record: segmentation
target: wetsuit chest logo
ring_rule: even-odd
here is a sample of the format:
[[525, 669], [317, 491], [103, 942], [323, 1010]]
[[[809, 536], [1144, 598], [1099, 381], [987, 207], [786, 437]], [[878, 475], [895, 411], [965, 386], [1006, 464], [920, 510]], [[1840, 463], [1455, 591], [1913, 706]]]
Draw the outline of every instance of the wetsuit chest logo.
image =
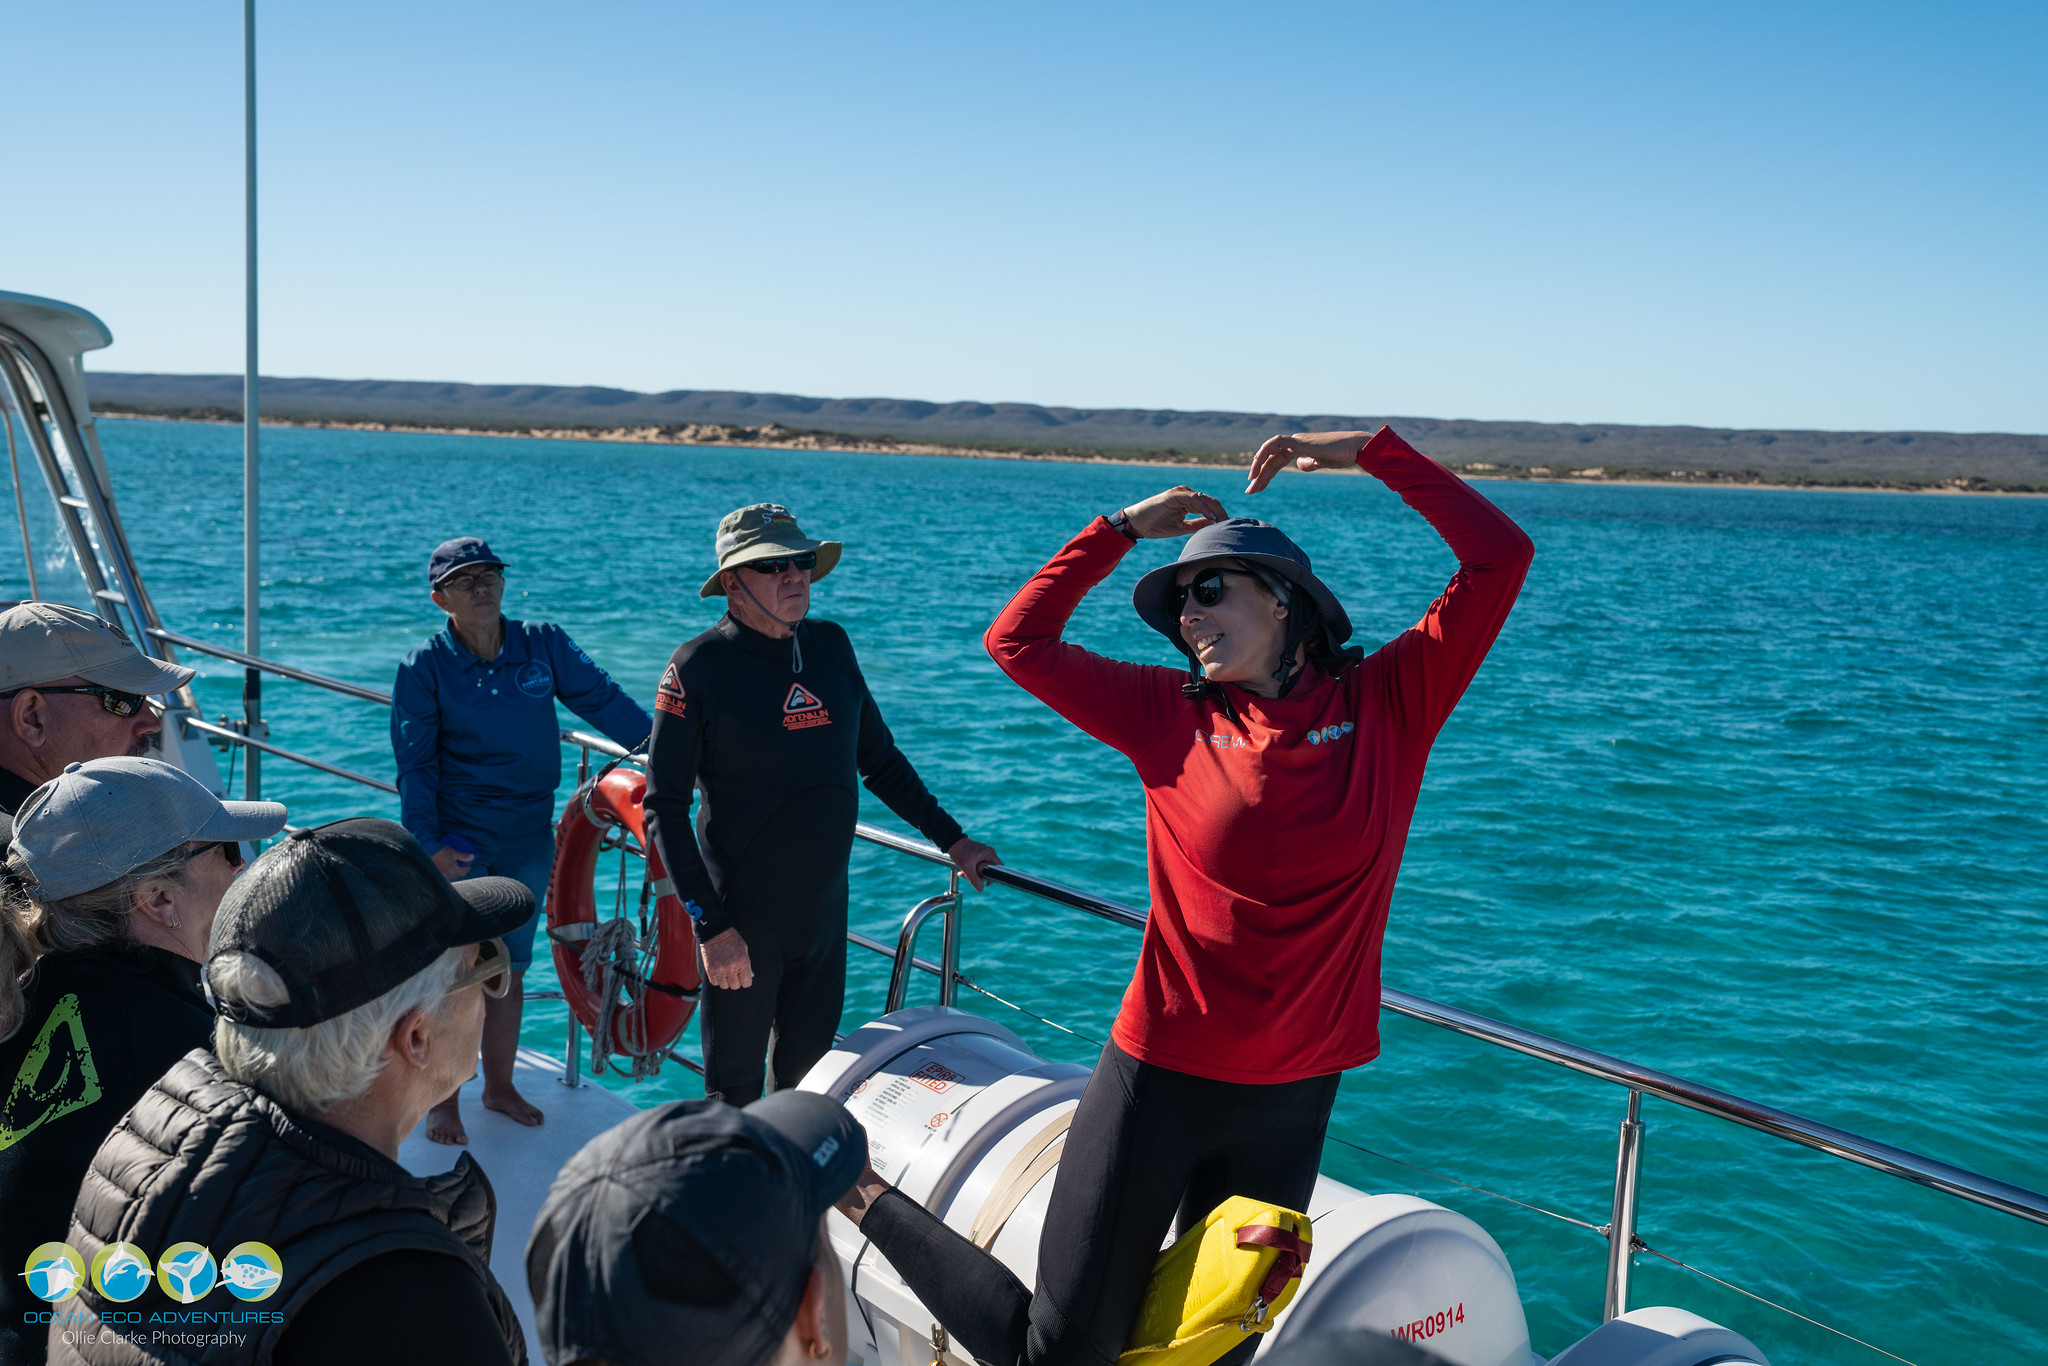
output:
[[798, 684], [794, 684], [784, 702], [782, 723], [787, 730], [800, 730], [831, 724], [830, 716], [822, 701]]
[[545, 697], [552, 693], [554, 680], [550, 668], [543, 662], [535, 660], [521, 665], [514, 674], [514, 682], [521, 692], [532, 697]]

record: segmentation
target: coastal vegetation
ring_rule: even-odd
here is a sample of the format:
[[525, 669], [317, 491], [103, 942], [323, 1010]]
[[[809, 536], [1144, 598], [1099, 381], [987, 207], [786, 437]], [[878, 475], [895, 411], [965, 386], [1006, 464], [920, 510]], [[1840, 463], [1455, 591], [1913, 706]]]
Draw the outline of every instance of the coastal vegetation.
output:
[[[1263, 436], [1282, 431], [1375, 427], [1387, 421], [1431, 455], [1472, 478], [2048, 494], [2048, 435], [1789, 431], [1448, 420], [1418, 417], [1052, 408], [1026, 404], [937, 404], [906, 400], [835, 400], [730, 391], [674, 391], [653, 395], [613, 389], [265, 378], [263, 421], [279, 425], [640, 443], [1215, 467], [1244, 466]], [[105, 415], [239, 423], [240, 376], [100, 374], [91, 376], [96, 411]]]

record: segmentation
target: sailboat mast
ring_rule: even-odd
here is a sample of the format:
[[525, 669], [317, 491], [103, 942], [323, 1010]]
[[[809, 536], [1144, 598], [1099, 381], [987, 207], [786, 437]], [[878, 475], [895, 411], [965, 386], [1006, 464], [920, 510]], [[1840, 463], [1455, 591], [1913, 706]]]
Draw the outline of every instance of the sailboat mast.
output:
[[[245, 308], [244, 447], [244, 654], [261, 655], [260, 583], [257, 207], [255, 15], [255, 0], [244, 0], [245, 168]], [[243, 694], [246, 732], [252, 739], [258, 737], [261, 707], [260, 672], [253, 667], [246, 669]], [[245, 799], [256, 800], [261, 796], [259, 751], [245, 746]]]

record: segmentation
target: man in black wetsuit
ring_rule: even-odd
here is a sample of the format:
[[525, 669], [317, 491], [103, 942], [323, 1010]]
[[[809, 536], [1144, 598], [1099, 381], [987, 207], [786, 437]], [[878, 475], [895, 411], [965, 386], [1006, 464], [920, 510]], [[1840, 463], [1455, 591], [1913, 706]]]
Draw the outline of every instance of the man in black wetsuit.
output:
[[[844, 998], [849, 859], [858, 809], [857, 779], [947, 854], [977, 890], [985, 867], [999, 861], [993, 848], [970, 839], [941, 808], [892, 739], [840, 625], [807, 618], [811, 583], [836, 565], [842, 544], [807, 539], [783, 506], [757, 503], [723, 517], [715, 546], [719, 565], [699, 596], [728, 596], [727, 615], [674, 653], [659, 682], [649, 753], [648, 826], [676, 889], [695, 919], [707, 984], [701, 1016], [707, 1095], [741, 1106], [763, 1095], [770, 1029], [775, 1035], [774, 1077], [778, 1089], [792, 1086], [832, 1045]], [[705, 793], [695, 831], [689, 817], [694, 788]]]

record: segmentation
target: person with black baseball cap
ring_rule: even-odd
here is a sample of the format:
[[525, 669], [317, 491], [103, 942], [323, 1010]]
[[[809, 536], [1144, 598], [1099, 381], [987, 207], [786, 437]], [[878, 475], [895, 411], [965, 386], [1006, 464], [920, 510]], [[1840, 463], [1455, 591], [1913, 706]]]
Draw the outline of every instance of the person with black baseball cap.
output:
[[[1361, 468], [1395, 492], [1448, 542], [1459, 567], [1419, 622], [1370, 655], [1348, 644], [1354, 626], [1307, 553], [1274, 525], [1229, 514], [1217, 499], [1182, 485], [1092, 521], [1019, 591], [985, 634], [987, 650], [1013, 681], [1131, 762], [1145, 789], [1150, 910], [1138, 964], [1111, 1035], [1073, 1119], [1043, 1227], [1035, 1291], [871, 1172], [843, 1207], [961, 1344], [994, 1366], [1113, 1363], [1120, 1354], [1168, 1228], [1188, 1229], [1231, 1195], [1306, 1211], [1340, 1074], [1377, 1056], [1381, 948], [1392, 892], [1430, 749], [1505, 623], [1534, 554], [1529, 537], [1475, 489], [1385, 429], [1271, 437], [1255, 455], [1245, 492], [1257, 494], [1283, 469]], [[1062, 639], [1081, 598], [1110, 575], [1140, 539], [1185, 537], [1183, 553], [1139, 579], [1132, 600], [1139, 617], [1187, 660], [1186, 671], [1111, 660]], [[1255, 1348], [1247, 1342], [1221, 1359], [1229, 1366]]]
[[544, 1354], [550, 1366], [798, 1366], [848, 1359], [845, 1291], [822, 1217], [850, 1189], [866, 1164], [866, 1132], [841, 1104], [825, 1096], [794, 1090], [777, 1092], [740, 1109], [716, 1100], [674, 1102], [637, 1115], [594, 1139], [566, 1165], [552, 1186], [526, 1245], [526, 1267]]
[[[514, 1087], [513, 1071], [523, 1008], [523, 984], [554, 863], [554, 795], [564, 773], [556, 701], [628, 750], [648, 739], [651, 717], [556, 624], [506, 618], [501, 609], [508, 566], [483, 539], [465, 535], [443, 543], [430, 554], [427, 575], [432, 601], [446, 616], [445, 628], [407, 656], [396, 676], [390, 725], [403, 823], [451, 880], [478, 873], [509, 877], [524, 883], [535, 896], [534, 916], [505, 937], [514, 967], [510, 991], [486, 1006], [482, 1105], [529, 1126], [543, 1123], [544, 1113]], [[456, 1098], [450, 1095], [427, 1119], [428, 1138], [458, 1145], [468, 1141]]]
[[[214, 1250], [237, 1286], [267, 1293], [236, 1343], [209, 1347], [205, 1360], [303, 1366], [428, 1366], [523, 1362], [524, 1333], [488, 1265], [496, 1201], [483, 1172], [466, 1152], [449, 1173], [415, 1177], [397, 1163], [398, 1146], [425, 1113], [474, 1071], [487, 996], [503, 995], [511, 972], [502, 937], [532, 914], [532, 893], [512, 878], [480, 877], [451, 884], [402, 826], [366, 817], [296, 831], [252, 862], [219, 907], [204, 974], [218, 1015], [212, 1052], [197, 1048], [173, 1065], [100, 1146], [78, 1196], [67, 1241], [89, 1262], [113, 1241], [138, 1242], [153, 1255], [186, 1240]], [[116, 1306], [89, 1283], [77, 1295], [78, 1312], [49, 1329], [53, 1362], [186, 1362], [178, 1345], [114, 1330], [178, 1306], [156, 1289]]]

